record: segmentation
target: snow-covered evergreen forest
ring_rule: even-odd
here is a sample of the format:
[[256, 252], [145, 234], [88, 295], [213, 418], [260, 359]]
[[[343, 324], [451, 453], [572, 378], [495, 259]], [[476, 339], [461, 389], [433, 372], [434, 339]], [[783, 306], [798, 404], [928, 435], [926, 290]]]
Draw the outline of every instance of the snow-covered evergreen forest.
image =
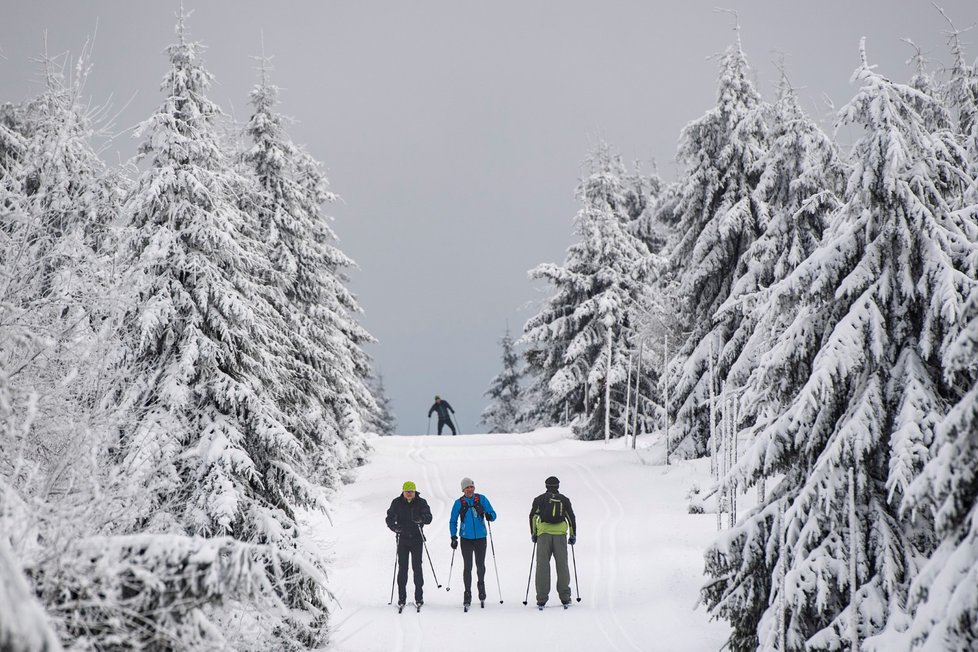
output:
[[[631, 168], [605, 143], [588, 156], [578, 187], [573, 243], [563, 261], [533, 267], [529, 277], [549, 284], [550, 293], [515, 341], [508, 331], [501, 339], [501, 372], [489, 382], [483, 423], [492, 434], [566, 425], [581, 440], [662, 441], [666, 462], [709, 458], [713, 486], [704, 500], [716, 514], [718, 534], [707, 551], [699, 608], [730, 625], [730, 650], [978, 650], [978, 64], [952, 25], [945, 67], [915, 56], [909, 78], [874, 65], [871, 42], [853, 53], [852, 94], [828, 129], [805, 113], [786, 69], [774, 98], [759, 93], [740, 36], [718, 60], [716, 104], [678, 133], [679, 175], [672, 181]], [[267, 60], [260, 61], [246, 116], [238, 124], [210, 96], [213, 80], [182, 16], [163, 59], [158, 107], [136, 129], [140, 156], [117, 166], [104, 162], [94, 144], [105, 114], [84, 95], [92, 59], [87, 49], [72, 60], [41, 58], [42, 92], [0, 109], [0, 650], [318, 649], [326, 645], [337, 602], [330, 588], [329, 559], [303, 526], [304, 514], [330, 515], [330, 502], [370, 457], [372, 434], [394, 435], [398, 424], [381, 375], [373, 369], [348, 273], [356, 263], [340, 249], [327, 212], [334, 196], [319, 160], [291, 140]], [[752, 508], [739, 514], [736, 502], [750, 491]]]
[[[840, 143], [804, 113], [786, 70], [775, 98], [759, 94], [739, 37], [719, 60], [716, 105], [684, 128], [679, 139], [680, 174], [674, 182], [629, 171], [607, 145], [596, 150], [579, 185], [574, 243], [562, 264], [541, 264], [529, 276], [549, 280], [553, 292], [523, 333], [529, 387], [522, 415], [530, 424], [569, 424], [582, 439], [617, 438], [653, 431], [665, 440], [669, 459], [711, 458], [719, 536], [706, 553], [702, 606], [732, 626], [731, 650], [972, 650], [978, 648], [978, 459], [978, 71], [954, 28], [949, 33], [949, 67], [932, 67], [918, 51], [910, 80], [894, 81], [899, 72], [878, 70], [864, 42], [854, 60], [853, 97], [837, 111], [835, 127], [853, 127], [854, 143]], [[738, 515], [737, 497], [751, 491], [758, 506]]]
[[74, 61], [43, 59], [44, 91], [30, 100], [2, 105], [0, 120], [0, 188], [2, 211], [0, 409], [3, 427], [0, 443], [0, 648], [5, 650], [78, 649], [306, 649], [323, 643], [331, 604], [323, 552], [310, 546], [297, 525], [301, 510], [327, 509], [331, 494], [369, 454], [364, 423], [389, 425], [371, 394], [371, 368], [362, 346], [373, 338], [357, 323], [358, 301], [345, 285], [353, 261], [338, 249], [324, 208], [333, 198], [319, 161], [290, 141], [266, 64], [260, 65], [246, 124], [236, 126], [207, 95], [213, 81], [181, 17], [164, 61], [159, 106], [136, 130], [142, 144], [138, 160], [120, 167], [105, 166], [92, 146], [100, 118], [83, 97], [90, 59], [86, 50]]

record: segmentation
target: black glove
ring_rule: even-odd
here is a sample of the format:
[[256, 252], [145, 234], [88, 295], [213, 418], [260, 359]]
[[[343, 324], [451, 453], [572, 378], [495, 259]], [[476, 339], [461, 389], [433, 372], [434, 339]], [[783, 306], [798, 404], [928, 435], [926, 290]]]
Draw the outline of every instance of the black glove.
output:
[[487, 520], [491, 522], [495, 520], [495, 516], [492, 514], [488, 512], [487, 511], [485, 516]]
[[453, 550], [457, 549], [458, 545], [458, 537], [454, 536], [452, 537], [451, 538], [451, 547]]
[[533, 534], [532, 536], [531, 534], [531, 541], [532, 543], [536, 543], [537, 541], [537, 535]]
[[576, 535], [569, 536], [568, 543], [573, 546], [576, 542]]
[[418, 525], [420, 525], [424, 522], [423, 521], [421, 517], [417, 517], [413, 519], [413, 522]]
[[402, 531], [400, 527], [396, 526], [394, 527], [391, 528], [391, 529], [394, 533], [399, 535]]
[[477, 503], [476, 503], [474, 507], [476, 514], [480, 517], [484, 516], [485, 514], [485, 510], [481, 504]]

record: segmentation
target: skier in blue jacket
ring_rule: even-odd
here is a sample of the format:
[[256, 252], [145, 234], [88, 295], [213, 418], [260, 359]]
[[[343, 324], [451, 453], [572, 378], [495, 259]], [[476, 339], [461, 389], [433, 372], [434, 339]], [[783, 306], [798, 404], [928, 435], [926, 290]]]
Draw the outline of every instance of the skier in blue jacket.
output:
[[449, 526], [451, 538], [451, 547], [454, 551], [458, 546], [460, 537], [463, 562], [463, 577], [464, 589], [463, 602], [466, 609], [471, 603], [471, 581], [473, 556], [474, 552], [477, 571], [477, 583], [478, 597], [483, 607], [486, 596], [484, 579], [485, 573], [485, 559], [487, 544], [487, 530], [483, 518], [493, 522], [497, 516], [486, 496], [475, 493], [474, 481], [466, 476], [460, 483], [464, 495], [453, 503]]

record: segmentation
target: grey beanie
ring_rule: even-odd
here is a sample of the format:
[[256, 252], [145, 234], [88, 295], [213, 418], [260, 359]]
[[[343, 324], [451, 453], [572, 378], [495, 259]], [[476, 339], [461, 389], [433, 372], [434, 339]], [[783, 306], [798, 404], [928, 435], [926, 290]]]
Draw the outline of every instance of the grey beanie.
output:
[[474, 486], [474, 482], [471, 478], [467, 477], [463, 477], [460, 483], [462, 491], [464, 491], [466, 487], [470, 486]]

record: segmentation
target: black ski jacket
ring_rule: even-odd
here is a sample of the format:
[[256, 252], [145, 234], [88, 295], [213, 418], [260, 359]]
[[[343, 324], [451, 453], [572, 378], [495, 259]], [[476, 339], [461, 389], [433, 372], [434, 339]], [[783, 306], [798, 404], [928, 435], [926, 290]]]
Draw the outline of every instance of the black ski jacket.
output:
[[399, 535], [399, 540], [402, 545], [408, 545], [422, 541], [422, 534], [418, 526], [430, 524], [432, 520], [432, 515], [428, 503], [421, 497], [420, 493], [416, 493], [414, 499], [409, 503], [402, 494], [393, 500], [387, 512], [386, 521], [387, 527]]
[[439, 421], [442, 422], [449, 422], [449, 410], [454, 414], [454, 411], [448, 402], [443, 399], [434, 403], [429, 410], [428, 417], [432, 416], [432, 413], [437, 412]]

